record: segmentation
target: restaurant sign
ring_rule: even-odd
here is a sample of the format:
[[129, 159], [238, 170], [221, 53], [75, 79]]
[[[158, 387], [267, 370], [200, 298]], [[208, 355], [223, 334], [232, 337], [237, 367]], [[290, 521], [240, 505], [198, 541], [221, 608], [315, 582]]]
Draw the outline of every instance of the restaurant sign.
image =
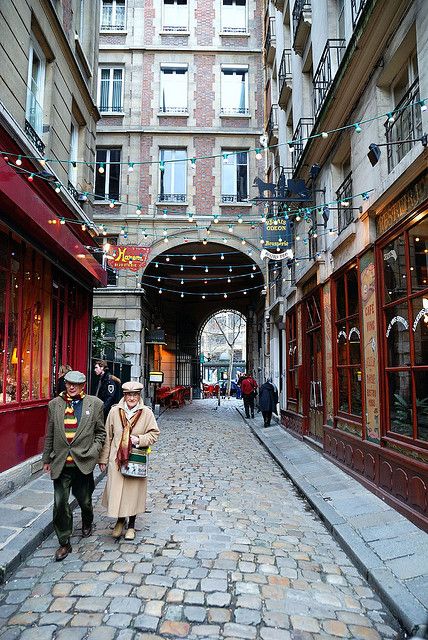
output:
[[109, 262], [109, 266], [115, 269], [121, 270], [128, 269], [135, 272], [143, 268], [147, 265], [147, 261], [150, 248], [148, 247], [133, 246], [129, 245], [125, 246], [116, 246], [112, 245], [109, 250], [107, 256]]
[[263, 257], [267, 257], [271, 259], [279, 260], [292, 258], [293, 256], [292, 248], [293, 244], [292, 239], [292, 230], [290, 220], [285, 220], [267, 219], [263, 226], [263, 238], [264, 242], [263, 247]]

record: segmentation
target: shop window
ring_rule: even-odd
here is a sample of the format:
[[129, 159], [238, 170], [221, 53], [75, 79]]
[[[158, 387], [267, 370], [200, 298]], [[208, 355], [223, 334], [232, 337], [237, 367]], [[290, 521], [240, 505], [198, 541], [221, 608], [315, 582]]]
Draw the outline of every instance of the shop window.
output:
[[162, 28], [164, 31], [179, 32], [186, 32], [188, 29], [188, 5], [187, 0], [163, 0]]
[[248, 66], [234, 66], [222, 65], [221, 72], [221, 115], [249, 115], [248, 100]]
[[246, 202], [248, 198], [248, 151], [230, 152], [223, 150], [222, 153], [223, 160], [222, 165], [222, 203], [242, 202]]
[[186, 195], [187, 191], [186, 186], [187, 164], [186, 159], [187, 155], [185, 149], [160, 149], [159, 188], [160, 186], [158, 201], [179, 203], [180, 202], [186, 202]]
[[222, 0], [221, 25], [221, 29], [222, 33], [233, 34], [240, 34], [247, 33], [247, 4], [246, 0]]
[[386, 430], [389, 436], [428, 442], [428, 250], [428, 217], [425, 216], [419, 223], [401, 234], [382, 248], [383, 268], [383, 335], [385, 359], [385, 382], [388, 402], [386, 409]]
[[299, 394], [297, 385], [298, 367], [297, 327], [296, 309], [287, 314], [286, 323], [287, 347], [287, 408], [296, 411], [298, 410]]
[[46, 60], [41, 48], [33, 37], [30, 45], [27, 89], [26, 114], [26, 119], [39, 137], [43, 132], [43, 107], [45, 87]]
[[111, 320], [103, 319], [101, 322], [101, 330], [103, 338], [103, 343], [101, 353], [102, 358], [108, 361], [115, 361], [115, 354], [116, 350], [115, 346], [116, 338], [116, 320]]
[[337, 390], [336, 409], [337, 414], [345, 414], [362, 419], [362, 383], [361, 360], [361, 333], [359, 307], [358, 266], [353, 264], [349, 269], [337, 278], [335, 282], [335, 307], [334, 311], [335, 323], [335, 385]]
[[121, 31], [125, 29], [125, 0], [101, 0], [101, 31]]
[[98, 94], [99, 98], [98, 105], [101, 113], [119, 114], [123, 113], [123, 68], [104, 67], [99, 70], [99, 81]]
[[187, 93], [187, 65], [167, 65], [161, 64], [161, 83], [160, 106], [160, 112], [164, 114], [186, 114], [188, 110]]
[[[96, 153], [95, 199], [99, 200], [119, 200], [120, 190], [120, 173], [121, 149], [107, 149], [97, 148]], [[102, 170], [100, 173], [100, 167]]]

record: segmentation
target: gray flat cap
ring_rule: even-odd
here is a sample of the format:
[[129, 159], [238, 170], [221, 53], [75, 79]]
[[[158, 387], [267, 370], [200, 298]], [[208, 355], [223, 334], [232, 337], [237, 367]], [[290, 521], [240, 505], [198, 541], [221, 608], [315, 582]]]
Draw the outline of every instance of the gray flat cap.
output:
[[68, 382], [74, 384], [82, 384], [86, 382], [86, 375], [79, 371], [69, 371], [64, 377], [65, 382]]

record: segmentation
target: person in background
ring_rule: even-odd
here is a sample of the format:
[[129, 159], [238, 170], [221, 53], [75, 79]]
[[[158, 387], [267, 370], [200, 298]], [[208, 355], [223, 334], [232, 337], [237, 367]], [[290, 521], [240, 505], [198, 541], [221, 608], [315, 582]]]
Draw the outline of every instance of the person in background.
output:
[[257, 392], [257, 388], [258, 386], [256, 381], [251, 375], [246, 373], [243, 376], [241, 380], [241, 391], [244, 404], [245, 414], [248, 419], [250, 416], [250, 410], [251, 412], [251, 417], [254, 418], [254, 402]]
[[120, 379], [110, 373], [108, 368], [108, 364], [106, 360], [96, 360], [94, 368], [95, 373], [99, 378], [98, 384], [95, 395], [103, 401], [104, 405], [104, 417], [106, 419], [112, 406], [118, 402], [120, 398], [120, 389], [121, 383]]
[[49, 402], [45, 442], [42, 458], [44, 471], [51, 474], [54, 485], [53, 525], [60, 545], [55, 554], [55, 560], [62, 561], [72, 550], [70, 539], [73, 528], [73, 515], [69, 503], [70, 489], [76, 498], [82, 513], [82, 537], [88, 537], [92, 534], [93, 516], [92, 496], [94, 489], [93, 471], [97, 463], [106, 435], [104, 424], [102, 401], [94, 396], [87, 395], [83, 392], [87, 377], [80, 371], [70, 371], [64, 375], [66, 390]]
[[56, 389], [56, 395], [58, 395], [64, 391], [66, 390], [65, 382], [64, 378], [65, 374], [72, 370], [72, 367], [68, 364], [62, 364], [59, 368], [57, 384]]
[[153, 412], [144, 403], [141, 397], [143, 386], [140, 382], [132, 381], [122, 384], [123, 396], [118, 405], [114, 406], [109, 413], [106, 424], [107, 436], [106, 441], [99, 458], [99, 466], [101, 471], [108, 470], [107, 481], [102, 500], [102, 505], [106, 507], [108, 515], [117, 519], [112, 534], [115, 539], [121, 538], [128, 517], [127, 529], [124, 536], [125, 540], [135, 540], [135, 517], [146, 510], [147, 478], [126, 477], [120, 472], [121, 465], [128, 462], [132, 447], [141, 448], [148, 447], [158, 440], [159, 430]]
[[278, 400], [278, 392], [276, 386], [272, 383], [272, 379], [268, 378], [264, 384], [260, 386], [259, 393], [259, 408], [262, 413], [264, 421], [264, 427], [269, 427], [271, 423], [272, 413], [276, 413]]

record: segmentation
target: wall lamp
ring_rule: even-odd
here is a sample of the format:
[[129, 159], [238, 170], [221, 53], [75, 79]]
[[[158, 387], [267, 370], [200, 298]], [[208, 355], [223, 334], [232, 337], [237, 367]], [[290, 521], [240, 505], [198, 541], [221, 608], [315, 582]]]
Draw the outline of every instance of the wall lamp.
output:
[[369, 151], [367, 156], [372, 166], [375, 166], [378, 162], [381, 155], [381, 151], [380, 147], [385, 146], [389, 146], [399, 144], [403, 144], [412, 142], [416, 142], [420, 141], [425, 148], [428, 143], [428, 134], [423, 134], [420, 138], [395, 141], [384, 143], [375, 144], [374, 142], [369, 145]]

